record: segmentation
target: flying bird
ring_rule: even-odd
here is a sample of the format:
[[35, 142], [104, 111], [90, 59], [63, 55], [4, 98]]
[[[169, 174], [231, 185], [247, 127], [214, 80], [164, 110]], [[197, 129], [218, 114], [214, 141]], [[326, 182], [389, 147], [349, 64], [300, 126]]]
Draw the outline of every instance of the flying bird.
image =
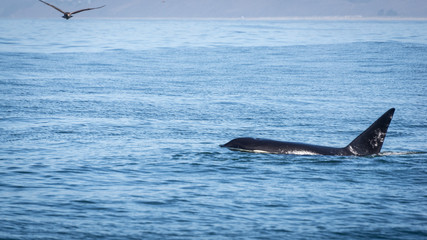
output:
[[65, 12], [57, 7], [46, 2], [41, 0], [38, 0], [41, 2], [55, 9], [64, 14], [62, 17], [68, 20], [69, 18], [74, 17], [71, 15], [76, 14], [85, 11], [97, 9], [104, 7], [105, 7], [105, 5], [98, 7], [92, 8], [88, 8], [79, 10], [72, 12]]

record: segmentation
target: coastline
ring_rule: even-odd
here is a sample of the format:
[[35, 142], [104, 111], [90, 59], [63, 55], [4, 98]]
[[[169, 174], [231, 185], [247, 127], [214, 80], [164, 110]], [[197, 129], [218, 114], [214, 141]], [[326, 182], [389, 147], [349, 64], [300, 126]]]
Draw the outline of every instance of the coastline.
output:
[[[222, 21], [220, 20], [229, 21], [235, 20], [238, 21], [301, 21], [364, 21], [427, 21], [427, 18], [421, 17], [374, 17], [352, 16], [328, 16], [298, 17], [246, 17], [242, 16], [240, 17], [79, 17], [79, 19], [86, 19], [84, 20], [93, 19], [118, 20], [188, 20], [211, 21], [215, 20]], [[58, 17], [34, 17], [30, 18], [26, 17], [0, 17], [0, 20], [4, 20], [8, 19], [11, 20], [26, 19], [30, 20], [37, 19], [58, 19]]]

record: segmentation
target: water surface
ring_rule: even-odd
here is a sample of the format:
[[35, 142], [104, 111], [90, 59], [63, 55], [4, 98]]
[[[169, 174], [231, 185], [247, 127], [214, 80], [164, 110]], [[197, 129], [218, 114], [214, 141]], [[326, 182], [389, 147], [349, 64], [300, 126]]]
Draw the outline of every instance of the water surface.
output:
[[[4, 20], [0, 21], [0, 185], [0, 238], [11, 239], [344, 239], [427, 239], [426, 155], [427, 147], [427, 23], [422, 21], [270, 21], [110, 20]], [[242, 153], [223, 149], [218, 146], [236, 137], [259, 137], [340, 147], [346, 145], [392, 106], [396, 111], [380, 155], [367, 157], [303, 156]]]

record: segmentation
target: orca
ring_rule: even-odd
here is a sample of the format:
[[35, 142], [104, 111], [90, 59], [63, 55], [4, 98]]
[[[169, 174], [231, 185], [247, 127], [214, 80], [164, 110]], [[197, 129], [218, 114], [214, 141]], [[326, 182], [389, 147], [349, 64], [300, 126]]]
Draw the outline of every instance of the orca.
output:
[[368, 128], [358, 136], [349, 144], [346, 147], [338, 148], [308, 144], [291, 142], [286, 142], [266, 139], [254, 138], [237, 138], [232, 140], [227, 143], [219, 146], [238, 151], [261, 153], [282, 154], [307, 155], [327, 155], [350, 156], [364, 156], [378, 154], [382, 147], [386, 134], [394, 113], [395, 109], [391, 108], [380, 117]]

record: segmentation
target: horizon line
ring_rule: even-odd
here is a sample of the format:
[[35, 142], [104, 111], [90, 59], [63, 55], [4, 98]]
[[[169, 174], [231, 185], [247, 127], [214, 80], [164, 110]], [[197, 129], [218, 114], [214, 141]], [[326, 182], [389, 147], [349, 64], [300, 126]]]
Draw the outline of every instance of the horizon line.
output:
[[[427, 17], [375, 17], [353, 16], [316, 16], [304, 17], [300, 16], [292, 17], [246, 17], [242, 16], [240, 17], [79, 17], [79, 19], [106, 19], [113, 20], [115, 19], [120, 20], [124, 20], [128, 19], [133, 20], [246, 20], [250, 21], [255, 20], [278, 20], [276, 21], [285, 20], [335, 20], [355, 20], [353, 21], [362, 20], [366, 20], [389, 21], [427, 21]], [[56, 19], [59, 17], [0, 17], [0, 19]]]

